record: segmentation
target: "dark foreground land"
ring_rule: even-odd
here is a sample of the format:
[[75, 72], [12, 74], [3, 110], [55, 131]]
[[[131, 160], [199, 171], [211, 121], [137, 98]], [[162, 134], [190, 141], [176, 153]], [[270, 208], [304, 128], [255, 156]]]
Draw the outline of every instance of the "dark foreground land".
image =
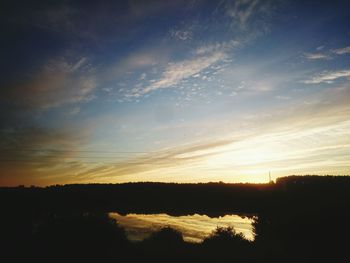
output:
[[[229, 184], [219, 183], [197, 184], [174, 184], [150, 183], [70, 185], [41, 188], [33, 187], [0, 188], [1, 215], [0, 220], [0, 262], [196, 262], [350, 262], [350, 177], [315, 176], [291, 177], [279, 178], [275, 184]], [[252, 243], [230, 229], [218, 229], [200, 244], [195, 244], [184, 242], [180, 233], [172, 229], [166, 228], [141, 242], [131, 242], [127, 240], [124, 230], [105, 213], [115, 211], [122, 213], [167, 213], [173, 215], [182, 215], [198, 213], [215, 216], [230, 213], [253, 214], [257, 216], [254, 225], [255, 239]]]

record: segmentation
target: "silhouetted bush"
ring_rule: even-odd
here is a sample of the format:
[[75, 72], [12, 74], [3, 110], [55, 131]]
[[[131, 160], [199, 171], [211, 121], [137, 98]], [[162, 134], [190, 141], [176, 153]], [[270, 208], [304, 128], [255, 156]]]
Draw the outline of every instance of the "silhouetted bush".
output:
[[124, 253], [128, 243], [124, 230], [117, 225], [116, 221], [105, 214], [99, 214], [86, 213], [70, 216], [64, 216], [52, 215], [37, 228], [35, 235], [38, 249], [37, 256], [50, 261], [54, 254], [57, 260], [78, 259], [76, 258], [89, 260], [96, 259], [105, 259], [110, 258], [117, 254], [120, 255]]
[[241, 249], [241, 248], [249, 245], [250, 243], [249, 241], [245, 239], [243, 234], [241, 233], [236, 233], [236, 231], [231, 227], [217, 227], [212, 233], [209, 237], [205, 238], [202, 243], [205, 247], [225, 248], [229, 247], [232, 249]]
[[186, 258], [185, 248], [186, 244], [183, 239], [182, 233], [170, 227], [164, 227], [158, 231], [153, 233], [147, 238], [138, 244], [139, 252], [139, 258], [148, 262], [183, 262]]
[[170, 227], [165, 227], [160, 230], [151, 234], [148, 238], [144, 240], [144, 242], [153, 243], [164, 246], [171, 245], [169, 246], [181, 244], [184, 242], [183, 237], [181, 232], [177, 230]]
[[243, 262], [250, 262], [251, 254], [251, 250], [252, 246], [250, 241], [246, 240], [242, 234], [237, 232], [231, 227], [217, 227], [210, 236], [203, 240], [202, 245], [203, 254], [212, 261], [238, 260], [240, 263], [243, 259]]

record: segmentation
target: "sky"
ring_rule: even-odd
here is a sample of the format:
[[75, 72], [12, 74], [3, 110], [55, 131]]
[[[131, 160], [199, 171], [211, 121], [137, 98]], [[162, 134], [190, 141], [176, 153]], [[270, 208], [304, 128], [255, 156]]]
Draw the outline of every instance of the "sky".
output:
[[189, 183], [204, 182], [267, 182], [269, 171], [273, 179], [282, 176], [312, 174], [350, 175], [350, 3], [345, 1], [229, 0], [214, 1], [204, 0], [141, 1], [136, 0], [114, 1], [4, 1], [0, 3], [0, 27], [1, 31], [0, 52], [0, 185], [44, 185], [78, 183], [115, 183], [145, 181]]

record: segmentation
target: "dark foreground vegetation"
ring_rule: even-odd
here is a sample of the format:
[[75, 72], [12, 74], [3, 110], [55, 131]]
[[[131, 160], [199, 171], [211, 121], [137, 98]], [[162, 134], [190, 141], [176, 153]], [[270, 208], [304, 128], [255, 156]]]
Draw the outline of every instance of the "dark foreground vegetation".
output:
[[[350, 212], [350, 177], [318, 177], [314, 176], [296, 177], [292, 176], [279, 179], [275, 184], [225, 184], [221, 183], [199, 184], [177, 184], [141, 183], [110, 185], [70, 185], [41, 188], [34, 187], [0, 188], [1, 215], [0, 220], [0, 249], [2, 262], [165, 262], [349, 262]], [[181, 233], [167, 227], [141, 242], [131, 242], [127, 240], [124, 230], [112, 219], [105, 214], [110, 211], [142, 213], [156, 213], [160, 212], [176, 215], [200, 213], [211, 215], [223, 215], [227, 213], [241, 213], [258, 215], [254, 226], [256, 238], [252, 243], [230, 229], [218, 228], [212, 235], [199, 244], [184, 242]]]

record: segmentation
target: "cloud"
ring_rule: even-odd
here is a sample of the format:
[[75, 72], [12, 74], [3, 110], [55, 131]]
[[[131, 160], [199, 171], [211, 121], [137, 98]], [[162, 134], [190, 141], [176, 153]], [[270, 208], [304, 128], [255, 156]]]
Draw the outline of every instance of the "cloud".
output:
[[[1, 149], [8, 149], [12, 153], [13, 150], [20, 150], [20, 148], [28, 148], [28, 146], [39, 145], [42, 143], [49, 144], [54, 141], [62, 141], [62, 138], [66, 137], [64, 133], [56, 132], [50, 131], [52, 132], [47, 132], [46, 129], [41, 128], [37, 127], [26, 127], [24, 128], [4, 128], [0, 130], [1, 138], [1, 144], [0, 142]], [[8, 153], [0, 152], [1, 157], [8, 156]]]
[[340, 78], [349, 78], [350, 76], [350, 69], [346, 70], [332, 71], [327, 71], [319, 74], [315, 76], [308, 80], [303, 81], [303, 83], [308, 84], [312, 84], [329, 83], [329, 84]]
[[199, 24], [199, 21], [196, 19], [184, 19], [184, 20], [169, 29], [168, 34], [167, 34], [170, 41], [176, 40], [181, 41], [187, 41], [192, 40], [196, 41], [196, 39], [195, 35], [200, 34], [199, 30], [203, 29], [203, 25]]
[[[79, 145], [86, 146], [86, 142], [82, 138], [87, 139], [86, 128], [82, 128], [73, 132], [69, 130], [44, 130], [38, 129], [18, 131], [21, 135], [17, 146], [27, 146], [29, 142], [41, 145], [41, 148], [63, 149], [59, 152], [40, 152], [35, 157], [50, 158], [51, 161], [34, 164], [20, 163], [20, 168], [13, 165], [5, 167], [0, 167], [2, 174], [12, 173], [17, 179], [21, 177], [21, 182], [27, 184], [38, 183], [42, 184], [97, 182], [105, 183], [139, 181], [163, 181], [191, 182], [220, 180], [229, 181], [247, 181], [260, 171], [260, 179], [270, 168], [276, 174], [281, 175], [292, 173], [296, 169], [299, 173], [314, 172], [318, 169], [325, 171], [333, 165], [345, 166], [346, 161], [340, 159], [348, 156], [348, 150], [350, 146], [346, 140], [349, 134], [350, 123], [348, 119], [350, 108], [348, 103], [350, 87], [345, 85], [331, 90], [327, 89], [317, 95], [311, 94], [309, 99], [314, 99], [313, 104], [304, 104], [302, 100], [297, 103], [275, 108], [267, 112], [258, 112], [244, 123], [234, 117], [228, 122], [232, 124], [229, 133], [223, 133], [223, 124], [216, 120], [208, 125], [217, 129], [220, 133], [208, 139], [196, 137], [196, 141], [172, 146], [152, 152], [141, 154], [130, 155], [124, 159], [97, 156], [93, 164], [89, 163], [91, 159], [84, 158], [86, 152], [81, 156], [66, 149], [76, 149]], [[12, 178], [0, 176], [3, 184], [18, 184], [19, 180], [11, 182]], [[198, 121], [190, 124], [198, 126]], [[340, 168], [339, 172], [344, 172], [344, 168]], [[34, 158], [26, 154], [26, 158]], [[332, 161], [327, 161], [331, 155]], [[14, 136], [8, 137], [13, 141]], [[30, 176], [27, 180], [24, 175]], [[9, 153], [3, 152], [4, 156]]]
[[223, 6], [225, 14], [230, 17], [231, 21], [231, 25], [235, 30], [239, 29], [245, 31], [252, 26], [256, 27], [260, 31], [268, 31], [268, 21], [271, 15], [275, 8], [274, 4], [275, 5], [279, 5], [279, 1], [259, 0], [225, 0], [219, 5]]
[[[347, 161], [338, 160], [338, 156], [344, 156], [343, 152], [348, 151], [350, 146], [345, 138], [349, 135], [350, 123], [348, 119], [350, 108], [348, 104], [349, 95], [349, 87], [344, 86], [333, 90], [326, 90], [316, 96], [318, 101], [311, 104], [304, 104], [300, 101], [286, 108], [285, 106], [275, 108], [269, 112], [260, 112], [251, 118], [243, 125], [236, 118], [237, 127], [228, 134], [222, 134], [205, 141], [200, 140], [186, 144], [169, 147], [159, 151], [146, 153], [140, 156], [136, 156], [124, 161], [117, 161], [113, 164], [103, 164], [77, 173], [76, 182], [117, 182], [140, 181], [175, 181], [188, 182], [209, 181], [213, 178], [232, 181], [247, 181], [256, 173], [264, 174], [270, 169], [278, 171], [280, 175], [299, 169], [300, 173], [315, 169], [326, 170], [336, 163], [343, 166]], [[212, 123], [211, 126], [223, 127], [218, 123]], [[335, 161], [327, 161], [330, 155]], [[309, 99], [315, 98], [314, 93]]]
[[[96, 88], [95, 71], [87, 57], [69, 57], [63, 56], [51, 59], [43, 63], [38, 69], [21, 76], [18, 81], [9, 81], [2, 86], [2, 96], [0, 100], [0, 105], [3, 110], [0, 113], [0, 170], [7, 178], [0, 176], [0, 181], [4, 180], [5, 184], [13, 184], [17, 182], [30, 183], [45, 183], [40, 181], [40, 175], [42, 170], [48, 167], [54, 167], [61, 164], [67, 158], [72, 156], [72, 152], [66, 151], [74, 149], [84, 142], [91, 130], [88, 126], [83, 128], [70, 121], [80, 111], [79, 104], [93, 99], [93, 92]], [[40, 151], [48, 148], [60, 150], [58, 151]], [[67, 115], [61, 113], [73, 108]], [[53, 108], [61, 108], [56, 110]]]
[[[323, 60], [332, 59], [332, 57], [330, 55], [320, 51], [324, 49], [324, 46], [320, 46], [315, 49], [320, 52], [310, 53], [304, 53], [304, 57], [307, 59], [312, 60]], [[350, 53], [350, 46], [347, 47], [335, 49], [330, 50], [329, 52], [338, 55], [342, 55]]]
[[133, 52], [118, 60], [114, 63], [106, 67], [104, 71], [99, 73], [99, 78], [101, 81], [109, 81], [114, 80], [121, 77], [125, 77], [129, 73], [134, 72], [138, 70], [146, 70], [151, 68], [168, 62], [170, 53], [170, 48], [166, 46], [162, 45], [153, 45], [145, 47]]
[[73, 180], [77, 182], [86, 180], [88, 182], [92, 180], [102, 181], [114, 179], [118, 181], [118, 177], [132, 176], [149, 172], [153, 172], [162, 169], [166, 169], [183, 165], [189, 165], [192, 163], [212, 155], [218, 153], [217, 149], [232, 142], [232, 140], [217, 140], [211, 141], [190, 144], [149, 153], [141, 156], [130, 158], [124, 161], [117, 161], [114, 163], [98, 165], [92, 168], [83, 170], [81, 168]]
[[170, 32], [170, 36], [175, 39], [184, 41], [187, 40], [188, 40], [192, 39], [192, 32], [188, 30], [171, 30]]
[[80, 107], [76, 107], [72, 108], [68, 113], [68, 116], [73, 116], [79, 114], [80, 110], [81, 110]]
[[338, 55], [342, 55], [350, 53], [350, 46], [346, 46], [348, 47], [340, 48], [332, 50], [332, 52]]
[[284, 96], [278, 95], [274, 97], [279, 100], [289, 100], [292, 98], [288, 96]]
[[[51, 184], [53, 175], [49, 172], [56, 167], [61, 167], [67, 170], [67, 165], [66, 160], [70, 160], [77, 154], [73, 151], [78, 149], [80, 145], [84, 145], [90, 134], [91, 130], [88, 126], [81, 130], [76, 127], [65, 127], [61, 124], [60, 128], [51, 128], [40, 126], [33, 126], [0, 128], [0, 183], [4, 185], [16, 185], [19, 181], [22, 184]], [[48, 177], [48, 182], [42, 179], [42, 176]]]
[[230, 6], [227, 10], [227, 14], [236, 21], [237, 21], [240, 26], [244, 28], [247, 24], [249, 20], [253, 15], [256, 9], [259, 2], [258, 0], [237, 0], [239, 1], [234, 1], [232, 5], [230, 2]]
[[132, 69], [154, 65], [158, 63], [159, 59], [154, 52], [139, 52], [141, 53], [136, 53], [132, 54], [123, 61], [124, 67], [129, 68], [127, 69]]
[[331, 58], [327, 55], [323, 53], [304, 53], [304, 57], [310, 60], [318, 60], [325, 59], [329, 59]]
[[195, 49], [195, 54], [200, 55], [209, 54], [215, 52], [220, 52], [218, 51], [226, 52], [236, 47], [238, 47], [242, 44], [237, 40], [232, 40], [230, 41], [218, 42], [205, 45], [203, 45]]
[[183, 80], [199, 73], [203, 70], [216, 63], [220, 61], [226, 57], [225, 53], [221, 51], [216, 51], [211, 53], [199, 56], [195, 56], [194, 58], [185, 60], [180, 62], [173, 63], [169, 63], [164, 70], [162, 76], [157, 80], [153, 83], [146, 87], [140, 90], [137, 90], [137, 94], [145, 94], [158, 89], [168, 88], [174, 86]]
[[97, 85], [94, 75], [94, 70], [86, 57], [75, 58], [74, 60], [63, 57], [55, 59], [52, 59], [43, 65], [38, 71], [19, 83], [12, 84], [12, 87], [7, 89], [8, 96], [14, 104], [21, 105], [21, 107], [35, 109], [39, 110], [57, 107], [62, 105], [89, 101], [94, 98], [92, 94]]

